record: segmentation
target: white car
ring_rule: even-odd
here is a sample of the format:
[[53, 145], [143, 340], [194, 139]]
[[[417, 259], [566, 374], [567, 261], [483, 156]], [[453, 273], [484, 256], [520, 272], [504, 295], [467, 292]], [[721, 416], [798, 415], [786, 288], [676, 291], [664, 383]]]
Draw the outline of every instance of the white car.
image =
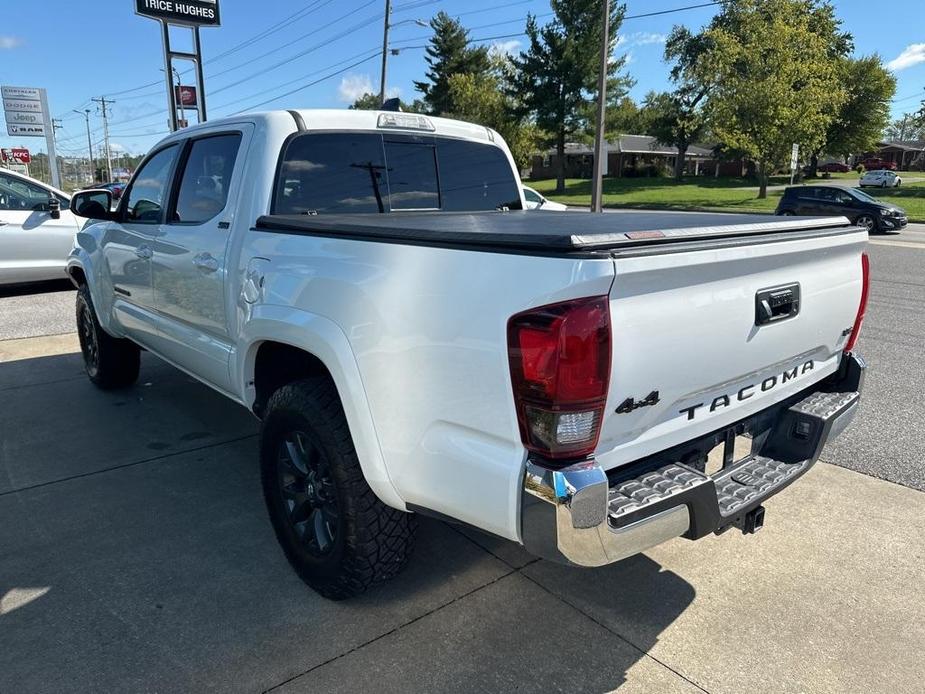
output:
[[0, 285], [17, 284], [65, 278], [65, 266], [77, 232], [82, 222], [68, 208], [70, 200], [66, 193], [24, 175], [3, 169], [0, 173]]
[[859, 186], [864, 187], [868, 186], [885, 188], [898, 187], [902, 184], [902, 179], [895, 172], [887, 170], [876, 170], [869, 171], [862, 175], [859, 181]]
[[525, 209], [540, 209], [548, 211], [564, 211], [568, 209], [566, 205], [553, 201], [547, 199], [535, 190], [529, 187], [523, 186], [524, 204]]

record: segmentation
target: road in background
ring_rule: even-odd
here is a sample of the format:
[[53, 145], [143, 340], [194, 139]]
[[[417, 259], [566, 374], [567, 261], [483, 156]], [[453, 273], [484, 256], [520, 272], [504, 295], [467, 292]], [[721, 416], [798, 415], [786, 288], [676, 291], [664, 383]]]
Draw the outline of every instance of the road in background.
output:
[[12, 288], [0, 287], [0, 340], [43, 336], [75, 332], [75, 292], [70, 282], [66, 279], [59, 282], [49, 282]]

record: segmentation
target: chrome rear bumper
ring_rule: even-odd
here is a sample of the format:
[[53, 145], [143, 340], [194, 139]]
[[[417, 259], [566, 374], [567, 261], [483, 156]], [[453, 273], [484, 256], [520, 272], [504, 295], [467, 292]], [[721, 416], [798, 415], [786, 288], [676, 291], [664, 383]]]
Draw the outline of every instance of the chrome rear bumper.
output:
[[746, 528], [749, 515], [759, 512], [761, 504], [807, 471], [817, 460], [826, 442], [839, 434], [856, 415], [866, 365], [860, 356], [847, 354], [837, 375], [817, 385], [817, 389], [751, 418], [767, 430], [759, 450], [710, 476], [691, 466], [658, 457], [632, 465], [628, 476], [610, 478], [595, 460], [584, 461], [557, 470], [532, 461], [526, 463], [521, 501], [521, 538], [526, 549], [537, 556], [573, 565], [596, 567], [624, 559], [680, 535], [693, 540], [735, 526]]

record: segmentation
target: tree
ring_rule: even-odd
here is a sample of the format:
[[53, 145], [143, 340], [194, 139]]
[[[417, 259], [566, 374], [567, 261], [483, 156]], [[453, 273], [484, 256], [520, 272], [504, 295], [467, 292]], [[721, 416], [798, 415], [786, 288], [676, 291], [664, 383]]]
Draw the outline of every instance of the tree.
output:
[[[514, 60], [516, 76], [510, 88], [512, 96], [520, 100], [519, 114], [532, 118], [539, 130], [547, 134], [546, 144], [555, 143], [557, 155], [557, 192], [564, 192], [564, 156], [566, 139], [586, 126], [590, 114], [586, 106], [590, 101], [590, 95], [596, 88], [602, 32], [600, 0], [550, 0], [555, 18], [540, 28], [534, 15], [528, 15], [526, 31], [530, 46]], [[606, 0], [610, 7], [610, 31], [611, 55], [626, 7], [617, 5], [615, 0]], [[608, 63], [608, 76], [613, 79], [624, 65], [625, 59], [619, 58]]]
[[879, 56], [874, 55], [855, 59], [844, 58], [839, 61], [839, 71], [846, 98], [827, 128], [824, 140], [811, 152], [809, 176], [815, 176], [820, 153], [825, 152], [846, 157], [850, 154], [872, 150], [889, 122], [890, 103], [895, 93], [896, 83], [895, 77], [883, 65]]
[[451, 76], [461, 74], [485, 75], [491, 68], [487, 46], [469, 47], [468, 32], [457, 19], [453, 19], [446, 12], [441, 11], [429, 22], [434, 33], [426, 50], [425, 61], [430, 68], [426, 73], [427, 81], [414, 81], [415, 88], [423, 94], [423, 100], [429, 112], [436, 116], [457, 111], [456, 104], [452, 101], [449, 91], [449, 81]]
[[529, 165], [531, 155], [535, 152], [538, 137], [536, 127], [522, 116], [518, 116], [515, 102], [506, 86], [513, 73], [510, 58], [502, 54], [491, 55], [492, 71], [482, 74], [463, 73], [451, 76], [448, 83], [450, 100], [456, 105], [456, 109], [450, 116], [487, 126], [498, 132], [506, 142], [518, 167], [522, 169]]
[[[920, 140], [925, 139], [925, 118], [919, 121], [919, 114], [914, 114], [906, 113], [899, 119], [895, 120], [887, 125], [884, 130], [884, 138], [888, 141]], [[925, 112], [924, 106], [920, 113]]]
[[695, 66], [700, 81], [712, 84], [706, 107], [713, 132], [725, 148], [739, 150], [756, 162], [759, 182], [759, 198], [766, 198], [769, 173], [787, 161], [793, 142], [812, 152], [825, 141], [827, 130], [847, 97], [841, 83], [837, 58], [851, 48], [851, 35], [842, 32], [830, 4], [816, 0], [740, 0], [726, 5], [703, 34], [708, 45]]
[[676, 147], [677, 153], [675, 160], [674, 176], [676, 180], [682, 180], [686, 153], [690, 145], [702, 138], [707, 126], [707, 119], [704, 104], [713, 84], [714, 75], [700, 69], [700, 61], [713, 46], [712, 41], [705, 31], [695, 34], [685, 27], [675, 26], [667, 40], [663, 59], [674, 64], [669, 75], [675, 86], [673, 91], [652, 97], [649, 106], [651, 113], [648, 133], [656, 137], [659, 142]]

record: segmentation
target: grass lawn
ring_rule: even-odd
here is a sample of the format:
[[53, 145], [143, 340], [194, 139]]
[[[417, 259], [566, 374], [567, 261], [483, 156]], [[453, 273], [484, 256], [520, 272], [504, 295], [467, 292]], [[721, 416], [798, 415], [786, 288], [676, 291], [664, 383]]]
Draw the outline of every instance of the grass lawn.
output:
[[[697, 210], [770, 213], [775, 210], [783, 190], [769, 190], [766, 199], [757, 199], [758, 190], [753, 179], [704, 177], [691, 178], [679, 183], [667, 178], [604, 178], [604, 207]], [[903, 184], [902, 188], [885, 191], [869, 188], [864, 189], [871, 196], [904, 208], [912, 221], [925, 222], [925, 182]], [[555, 179], [527, 181], [526, 183], [551, 199], [573, 206], [590, 206], [590, 181], [583, 179], [567, 179], [565, 194], [554, 194]], [[844, 185], [856, 184], [857, 174], [836, 174], [832, 177], [845, 178]], [[770, 186], [788, 185], [789, 177], [771, 177]]]

